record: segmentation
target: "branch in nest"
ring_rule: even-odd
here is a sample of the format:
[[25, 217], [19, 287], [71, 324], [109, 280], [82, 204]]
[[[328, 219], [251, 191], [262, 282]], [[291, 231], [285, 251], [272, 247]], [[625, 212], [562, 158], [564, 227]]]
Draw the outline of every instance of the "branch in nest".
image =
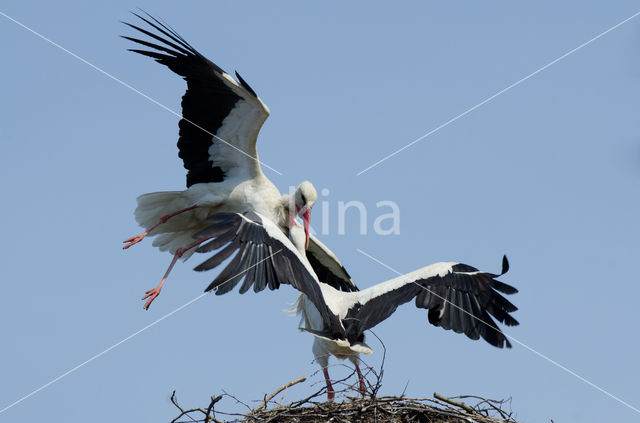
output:
[[452, 399], [434, 392], [434, 398], [435, 398], [447, 403], [463, 409], [467, 412], [473, 414], [475, 414], [475, 410], [470, 406], [462, 402], [453, 400]]
[[196, 412], [201, 412], [205, 417], [203, 421], [205, 423], [213, 422], [216, 423], [223, 423], [211, 416], [211, 414], [214, 404], [218, 402], [223, 397], [219, 396], [215, 398], [211, 396], [211, 402], [208, 407], [206, 411], [201, 408], [194, 408], [185, 410], [178, 404], [176, 396], [175, 390], [174, 390], [170, 399], [173, 405], [177, 407], [181, 412], [178, 416], [171, 421], [171, 423], [176, 423], [181, 417], [186, 415], [188, 417], [192, 420], [195, 421], [189, 414], [198, 411]]
[[374, 374], [376, 378], [376, 382], [375, 385], [371, 385], [367, 379], [367, 383], [369, 384], [372, 398], [375, 398], [382, 386], [382, 381], [384, 374], [384, 367], [386, 356], [387, 351], [386, 346], [379, 336], [369, 328], [369, 332], [375, 336], [381, 344], [383, 351], [382, 358], [380, 366], [380, 370], [378, 374], [373, 368], [368, 366]]
[[485, 404], [491, 409], [499, 414], [502, 419], [509, 420], [512, 416], [512, 412], [505, 412], [501, 407], [506, 403], [511, 403], [511, 398], [500, 400], [487, 399], [479, 396], [473, 395], [462, 395], [453, 398], [461, 398], [459, 399], [470, 398], [480, 400], [480, 402], [475, 405], [475, 410], [482, 412], [488, 415], [490, 410], [481, 408], [482, 405]]
[[307, 377], [303, 376], [282, 386], [271, 394], [257, 407], [250, 411], [250, 415], [258, 411], [267, 406], [268, 402], [277, 395], [284, 390], [292, 386], [305, 381]]

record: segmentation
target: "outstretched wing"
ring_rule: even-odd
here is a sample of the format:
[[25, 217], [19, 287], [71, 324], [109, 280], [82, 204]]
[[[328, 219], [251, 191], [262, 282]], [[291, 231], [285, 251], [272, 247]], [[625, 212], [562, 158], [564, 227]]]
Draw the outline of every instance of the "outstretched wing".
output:
[[260, 292], [268, 286], [271, 290], [277, 289], [281, 284], [289, 284], [307, 296], [317, 308], [329, 328], [330, 335], [338, 339], [344, 339], [344, 330], [339, 320], [328, 308], [313, 270], [291, 242], [284, 234], [279, 227], [268, 219], [252, 211], [241, 213], [218, 213], [206, 219], [211, 225], [194, 236], [199, 239], [213, 238], [195, 251], [201, 253], [220, 250], [195, 268], [196, 271], [205, 271], [215, 268], [236, 252], [234, 257], [206, 289], [206, 291], [215, 290], [217, 296], [233, 290], [236, 285], [243, 281], [239, 291], [243, 294], [252, 287], [255, 292]]
[[358, 301], [352, 305], [343, 321], [349, 341], [356, 339], [366, 330], [376, 325], [391, 315], [398, 306], [416, 298], [416, 307], [428, 309], [428, 319], [431, 324], [463, 334], [476, 341], [481, 337], [493, 346], [510, 348], [511, 344], [498, 327], [493, 318], [508, 326], [519, 325], [510, 314], [518, 309], [499, 293], [512, 294], [518, 290], [495, 279], [508, 271], [508, 262], [505, 255], [503, 259], [503, 266], [501, 275], [484, 272], [467, 265], [458, 263], [437, 263], [380, 284], [359, 292]]
[[148, 30], [129, 23], [125, 24], [158, 42], [151, 42], [127, 36], [122, 37], [148, 48], [150, 50], [134, 49], [129, 50], [154, 59], [185, 79], [187, 83], [187, 90], [182, 99], [182, 118], [179, 123], [179, 138], [178, 142], [179, 154], [187, 171], [187, 187], [197, 183], [220, 182], [229, 176], [237, 176], [243, 178], [252, 178], [261, 172], [256, 149], [257, 134], [269, 114], [268, 108], [258, 97], [253, 89], [236, 73], [239, 82], [198, 52], [173, 29], [148, 14], [148, 18], [133, 13], [152, 28]]
[[319, 280], [330, 285], [336, 289], [343, 291], [350, 292], [359, 290], [342, 264], [332, 251], [322, 243], [314, 236], [310, 234], [308, 247], [306, 250], [306, 256]]

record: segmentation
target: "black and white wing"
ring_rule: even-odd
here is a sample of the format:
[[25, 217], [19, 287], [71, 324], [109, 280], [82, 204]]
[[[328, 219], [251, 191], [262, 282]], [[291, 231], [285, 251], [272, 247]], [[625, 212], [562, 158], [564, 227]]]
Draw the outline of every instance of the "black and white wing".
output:
[[257, 158], [256, 141], [260, 129], [269, 114], [269, 110], [252, 89], [236, 72], [239, 82], [198, 52], [173, 29], [149, 15], [148, 19], [134, 13], [139, 18], [151, 27], [150, 31], [128, 23], [124, 23], [158, 42], [151, 42], [127, 36], [122, 36], [151, 50], [129, 49], [134, 52], [153, 58], [184, 78], [187, 83], [187, 90], [182, 99], [182, 118], [179, 123], [179, 138], [178, 142], [179, 154], [187, 171], [187, 187], [198, 183], [221, 182], [228, 176], [236, 176], [249, 179], [262, 172]]
[[314, 236], [310, 234], [308, 247], [306, 250], [306, 256], [319, 280], [330, 285], [336, 289], [347, 292], [358, 291], [358, 288], [352, 280], [350, 276], [342, 264], [332, 251], [322, 243]]
[[473, 267], [459, 263], [437, 263], [358, 292], [358, 299], [349, 309], [343, 322], [349, 341], [355, 340], [365, 331], [389, 317], [398, 306], [416, 298], [416, 307], [428, 309], [428, 319], [431, 324], [463, 334], [476, 341], [481, 337], [493, 346], [510, 348], [511, 344], [498, 327], [493, 318], [508, 326], [514, 326], [519, 324], [510, 314], [518, 309], [499, 293], [510, 294], [516, 293], [517, 289], [495, 279], [508, 271], [508, 262], [505, 255], [502, 265], [502, 273], [498, 275], [480, 271]]
[[198, 239], [212, 239], [199, 247], [196, 252], [203, 253], [220, 250], [195, 268], [196, 271], [205, 271], [215, 268], [232, 255], [237, 253], [205, 290], [215, 290], [216, 295], [222, 295], [232, 290], [242, 281], [239, 292], [244, 294], [252, 287], [256, 293], [268, 288], [275, 291], [281, 284], [289, 284], [307, 296], [317, 308], [327, 326], [332, 337], [344, 340], [344, 329], [336, 315], [331, 313], [326, 303], [316, 276], [308, 263], [277, 225], [266, 218], [252, 211], [241, 213], [219, 213], [207, 218], [210, 226], [193, 236]]

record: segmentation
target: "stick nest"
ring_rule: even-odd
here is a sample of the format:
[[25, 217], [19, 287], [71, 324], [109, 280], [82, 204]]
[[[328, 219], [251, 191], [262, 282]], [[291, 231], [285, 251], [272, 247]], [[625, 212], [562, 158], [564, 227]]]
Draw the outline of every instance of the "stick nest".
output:
[[[206, 423], [241, 422], [248, 423], [321, 423], [328, 422], [343, 423], [350, 422], [371, 423], [376, 422], [403, 423], [407, 422], [452, 423], [516, 423], [512, 416], [512, 412], [503, 409], [510, 406], [510, 400], [496, 400], [486, 399], [479, 396], [466, 395], [451, 398], [435, 393], [433, 398], [408, 398], [404, 396], [372, 396], [364, 399], [343, 394], [344, 401], [338, 402], [323, 402], [327, 391], [321, 390], [306, 398], [281, 405], [271, 400], [289, 387], [306, 380], [306, 378], [300, 378], [283, 386], [265, 398], [257, 407], [253, 408], [228, 393], [211, 398], [210, 404], [205, 408], [184, 409], [178, 403], [174, 392], [171, 398], [172, 403], [180, 410], [180, 414], [171, 423], [201, 422]], [[247, 413], [227, 413], [218, 408], [218, 404], [225, 397], [230, 398], [247, 408]]]

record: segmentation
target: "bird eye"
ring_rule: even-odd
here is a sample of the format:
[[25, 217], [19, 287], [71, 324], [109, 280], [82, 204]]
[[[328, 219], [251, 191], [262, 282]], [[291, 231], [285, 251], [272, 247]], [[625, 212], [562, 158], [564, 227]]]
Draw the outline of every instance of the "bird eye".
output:
[[301, 193], [301, 197], [303, 205], [304, 204], [306, 204], [306, 199], [303, 193]]

